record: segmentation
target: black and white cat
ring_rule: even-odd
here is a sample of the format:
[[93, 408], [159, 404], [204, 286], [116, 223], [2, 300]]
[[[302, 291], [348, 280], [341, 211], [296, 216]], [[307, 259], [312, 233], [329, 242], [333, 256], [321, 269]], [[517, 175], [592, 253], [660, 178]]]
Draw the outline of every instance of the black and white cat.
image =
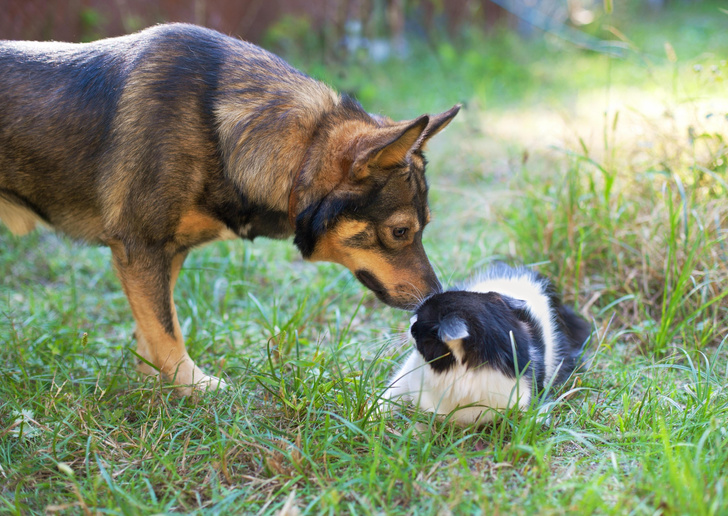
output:
[[527, 407], [535, 396], [543, 396], [553, 387], [561, 384], [568, 378], [580, 361], [584, 345], [591, 333], [591, 326], [570, 307], [564, 306], [550, 282], [542, 276], [524, 267], [513, 268], [503, 264], [497, 264], [480, 275], [463, 290], [453, 290], [433, 295], [421, 304], [412, 318], [410, 331], [416, 347], [393, 378], [384, 398], [388, 403], [398, 399], [413, 402], [425, 411], [447, 414], [455, 410], [451, 419], [460, 424], [483, 423], [493, 420], [493, 409], [503, 409], [516, 404], [521, 408]]

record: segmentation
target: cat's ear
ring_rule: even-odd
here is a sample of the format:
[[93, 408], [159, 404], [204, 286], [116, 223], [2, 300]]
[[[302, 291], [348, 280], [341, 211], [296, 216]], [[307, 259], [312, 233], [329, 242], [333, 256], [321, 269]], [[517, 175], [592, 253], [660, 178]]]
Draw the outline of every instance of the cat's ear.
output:
[[510, 309], [516, 311], [525, 310], [529, 307], [527, 301], [520, 299], [514, 298], [507, 296], [502, 296], [502, 298], [505, 303]]
[[462, 319], [456, 316], [451, 315], [446, 317], [439, 323], [438, 336], [443, 342], [447, 342], [459, 339], [464, 339], [469, 337], [469, 333], [467, 323]]

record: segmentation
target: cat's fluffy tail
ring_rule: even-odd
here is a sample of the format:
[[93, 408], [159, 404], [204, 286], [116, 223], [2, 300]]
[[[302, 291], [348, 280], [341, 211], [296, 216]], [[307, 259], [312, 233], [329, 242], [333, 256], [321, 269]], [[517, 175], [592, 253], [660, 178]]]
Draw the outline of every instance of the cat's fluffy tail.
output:
[[591, 335], [592, 331], [591, 325], [574, 311], [570, 306], [560, 305], [557, 310], [560, 318], [563, 322], [563, 329], [568, 345], [567, 354], [576, 359], [581, 358], [586, 344]]

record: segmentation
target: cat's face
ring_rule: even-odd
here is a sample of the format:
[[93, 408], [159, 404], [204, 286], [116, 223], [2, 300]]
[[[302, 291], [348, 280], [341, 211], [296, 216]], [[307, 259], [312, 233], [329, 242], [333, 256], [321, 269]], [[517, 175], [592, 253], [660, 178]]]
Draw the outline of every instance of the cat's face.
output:
[[[511, 375], [515, 375], [515, 362], [519, 363], [519, 369], [526, 365], [528, 359], [527, 346], [531, 339], [529, 324], [523, 320], [524, 302], [494, 292], [482, 293], [463, 291], [449, 291], [431, 296], [417, 310], [411, 321], [410, 331], [418, 350], [434, 372], [443, 373], [458, 365], [463, 365], [468, 368], [490, 367]], [[514, 346], [513, 342], [518, 342], [521, 346]]]

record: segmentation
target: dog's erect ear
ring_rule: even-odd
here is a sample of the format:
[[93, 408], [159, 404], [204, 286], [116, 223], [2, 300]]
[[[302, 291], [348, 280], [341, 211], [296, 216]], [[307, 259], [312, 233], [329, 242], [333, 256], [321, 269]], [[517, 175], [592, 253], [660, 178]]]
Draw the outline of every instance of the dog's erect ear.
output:
[[406, 161], [407, 156], [413, 149], [425, 130], [429, 125], [430, 119], [426, 114], [412, 121], [400, 123], [390, 127], [378, 129], [369, 136], [362, 139], [357, 145], [356, 155], [351, 167], [351, 178], [356, 181], [364, 179], [370, 175], [373, 169], [385, 169]]
[[429, 122], [422, 134], [420, 139], [417, 143], [416, 148], [423, 149], [427, 141], [445, 128], [453, 119], [458, 113], [462, 105], [458, 104], [449, 110], [437, 115], [431, 115], [429, 118]]
[[447, 342], [459, 339], [463, 339], [469, 337], [469, 333], [467, 323], [462, 319], [453, 315], [445, 317], [439, 324], [438, 336], [442, 341]]

